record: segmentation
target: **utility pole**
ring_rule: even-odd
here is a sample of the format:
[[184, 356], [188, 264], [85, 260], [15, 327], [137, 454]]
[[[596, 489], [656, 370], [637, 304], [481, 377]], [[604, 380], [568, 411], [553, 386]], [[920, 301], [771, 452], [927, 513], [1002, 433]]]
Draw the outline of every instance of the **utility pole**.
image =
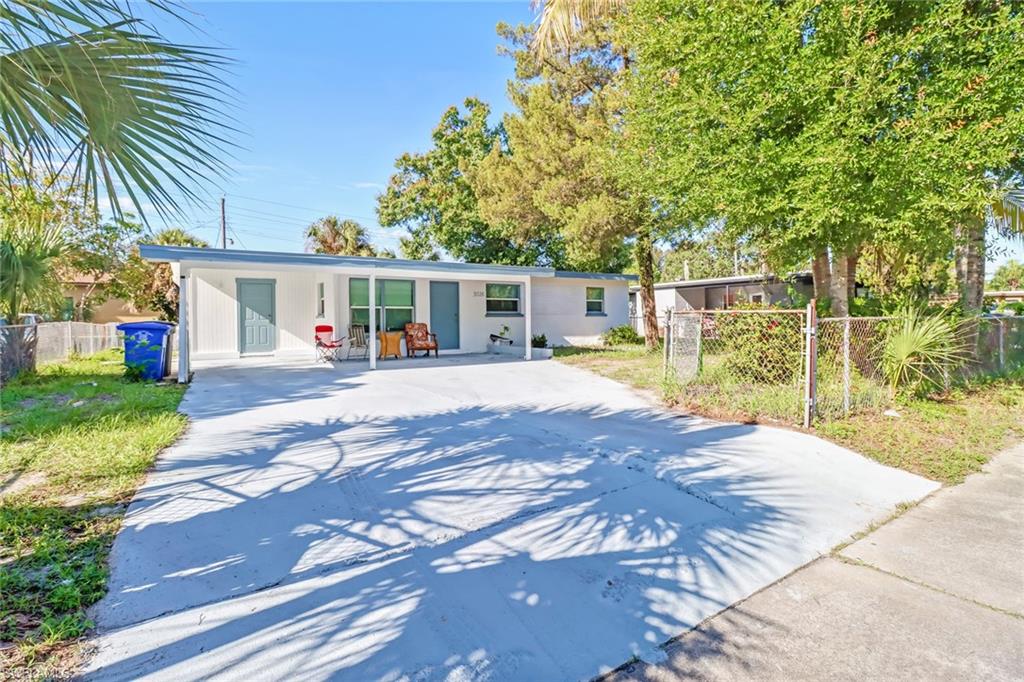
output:
[[221, 214], [220, 235], [221, 248], [226, 250], [226, 214], [225, 205], [226, 199], [222, 196], [220, 203]]

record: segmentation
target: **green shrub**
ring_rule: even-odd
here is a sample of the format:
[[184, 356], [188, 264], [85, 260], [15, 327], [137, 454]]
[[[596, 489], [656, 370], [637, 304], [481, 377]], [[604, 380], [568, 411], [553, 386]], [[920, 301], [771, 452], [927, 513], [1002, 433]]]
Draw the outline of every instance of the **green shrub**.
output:
[[959, 337], [957, 325], [946, 315], [928, 315], [915, 308], [907, 307], [900, 315], [900, 321], [890, 327], [882, 342], [881, 355], [882, 374], [893, 392], [908, 395], [923, 394], [941, 387], [948, 373], [962, 364], [967, 359]]
[[644, 343], [644, 339], [631, 325], [621, 325], [607, 330], [602, 335], [602, 340], [605, 345], [635, 345]]
[[542, 334], [537, 335], [533, 335], [531, 340], [531, 344], [533, 348], [547, 348], [547, 340], [546, 335]]
[[800, 316], [788, 314], [760, 314], [740, 311], [735, 314], [715, 315], [713, 334], [718, 338], [705, 343], [706, 353], [720, 351], [725, 357], [723, 363], [732, 375], [741, 380], [767, 384], [788, 384], [795, 381], [802, 368]]

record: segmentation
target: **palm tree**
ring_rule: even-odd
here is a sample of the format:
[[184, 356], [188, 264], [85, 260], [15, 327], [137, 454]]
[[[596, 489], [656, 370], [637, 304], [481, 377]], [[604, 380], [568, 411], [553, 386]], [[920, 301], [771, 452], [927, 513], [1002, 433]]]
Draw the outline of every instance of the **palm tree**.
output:
[[1019, 187], [1009, 187], [999, 200], [992, 203], [987, 210], [987, 216], [968, 215], [957, 229], [958, 242], [955, 261], [958, 282], [960, 289], [960, 301], [964, 310], [981, 311], [983, 307], [985, 270], [985, 233], [989, 221], [1004, 237], [1024, 240], [1024, 190]]
[[[221, 157], [229, 143], [225, 137], [230, 129], [220, 121], [225, 86], [219, 75], [228, 60], [211, 50], [167, 41], [132, 13], [132, 3], [120, 0], [4, 0], [0, 8], [0, 174], [10, 190], [26, 178], [51, 193], [55, 182], [81, 189], [85, 198], [96, 206], [100, 195], [105, 195], [116, 217], [121, 217], [124, 194], [144, 221], [147, 207], [163, 216], [180, 212], [184, 205], [198, 200], [201, 183], [222, 176], [227, 167]], [[168, 0], [150, 0], [148, 4], [173, 18], [178, 17], [176, 6]]]
[[336, 216], [327, 216], [316, 221], [310, 225], [306, 232], [306, 249], [311, 252], [321, 254], [364, 256], [377, 256], [377, 251], [369, 241], [366, 229], [356, 221], [348, 219], [342, 221]]
[[[575, 35], [596, 23], [607, 21], [626, 6], [626, 0], [533, 0], [533, 8], [540, 11], [538, 27], [533, 39], [533, 48], [542, 58], [557, 50], [569, 51]], [[645, 343], [648, 349], [655, 349], [660, 341], [654, 295], [654, 238], [648, 226], [640, 224], [637, 230], [634, 247], [639, 277], [641, 307], [643, 318]], [[627, 50], [622, 50], [622, 70], [629, 69], [629, 55]]]
[[626, 6], [626, 0], [533, 0], [533, 9], [541, 11], [538, 27], [533, 39], [533, 48], [543, 55], [558, 48], [567, 49], [576, 35], [587, 26], [607, 19]]
[[0, 383], [5, 382], [20, 372], [35, 367], [36, 330], [34, 326], [19, 326], [19, 320], [27, 305], [49, 299], [59, 294], [60, 286], [55, 274], [55, 267], [67, 248], [64, 233], [64, 217], [60, 205], [22, 185], [15, 193], [0, 195], [0, 313], [9, 323], [0, 327]]

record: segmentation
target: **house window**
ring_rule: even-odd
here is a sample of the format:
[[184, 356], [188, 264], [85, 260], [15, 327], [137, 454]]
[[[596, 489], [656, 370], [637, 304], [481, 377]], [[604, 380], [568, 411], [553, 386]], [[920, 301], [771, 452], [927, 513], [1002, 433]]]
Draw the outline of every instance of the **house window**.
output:
[[604, 306], [604, 297], [605, 289], [602, 287], [586, 287], [586, 313], [589, 315], [603, 315], [605, 311]]
[[764, 304], [764, 295], [760, 293], [751, 294], [750, 301], [754, 304]]
[[520, 311], [520, 284], [507, 284], [489, 283], [485, 285], [486, 295], [486, 313], [490, 315], [517, 315]]
[[325, 318], [325, 283], [319, 282], [317, 285], [317, 318]]
[[[387, 331], [403, 331], [405, 324], [414, 321], [414, 282], [410, 280], [376, 280], [375, 302], [377, 321], [377, 330], [383, 329]], [[352, 324], [361, 324], [369, 332], [369, 286], [368, 279], [360, 278], [352, 278], [349, 282], [350, 318]]]

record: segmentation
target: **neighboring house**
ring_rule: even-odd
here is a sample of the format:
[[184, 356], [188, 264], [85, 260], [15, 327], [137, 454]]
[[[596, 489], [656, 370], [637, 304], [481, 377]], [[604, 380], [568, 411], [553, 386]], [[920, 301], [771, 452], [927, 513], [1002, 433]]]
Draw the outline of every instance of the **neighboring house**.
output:
[[[660, 326], [664, 321], [665, 310], [702, 310], [725, 309], [741, 304], [790, 304], [792, 292], [810, 298], [813, 294], [813, 281], [810, 273], [795, 273], [787, 278], [780, 278], [771, 274], [757, 274], [655, 283], [655, 304]], [[643, 322], [640, 317], [639, 296], [639, 287], [633, 285], [630, 289], [630, 310], [634, 325], [642, 335]]]
[[[144, 320], [156, 320], [159, 314], [146, 310], [134, 310], [124, 299], [114, 298], [104, 298], [103, 289], [109, 284], [110, 276], [102, 276], [98, 279], [84, 273], [75, 273], [69, 281], [64, 282], [63, 294], [65, 303], [61, 318], [67, 320], [75, 319], [83, 298], [86, 298], [86, 315], [84, 320], [96, 323], [125, 322]], [[97, 304], [90, 303], [97, 300], [103, 300]]]
[[[436, 335], [442, 353], [477, 353], [486, 351], [490, 335], [509, 327], [508, 336], [528, 356], [531, 336], [543, 334], [551, 346], [595, 343], [608, 328], [628, 323], [628, 287], [633, 275], [562, 272], [549, 268], [407, 260], [380, 258], [143, 245], [139, 253], [149, 261], [170, 263], [182, 286], [181, 303], [187, 315], [179, 315], [186, 330], [186, 354], [196, 359], [234, 358], [250, 355], [314, 355], [314, 325], [333, 325], [336, 336], [347, 336], [350, 324], [401, 331], [407, 321], [425, 322]], [[178, 372], [187, 372], [188, 357], [183, 357]]]

